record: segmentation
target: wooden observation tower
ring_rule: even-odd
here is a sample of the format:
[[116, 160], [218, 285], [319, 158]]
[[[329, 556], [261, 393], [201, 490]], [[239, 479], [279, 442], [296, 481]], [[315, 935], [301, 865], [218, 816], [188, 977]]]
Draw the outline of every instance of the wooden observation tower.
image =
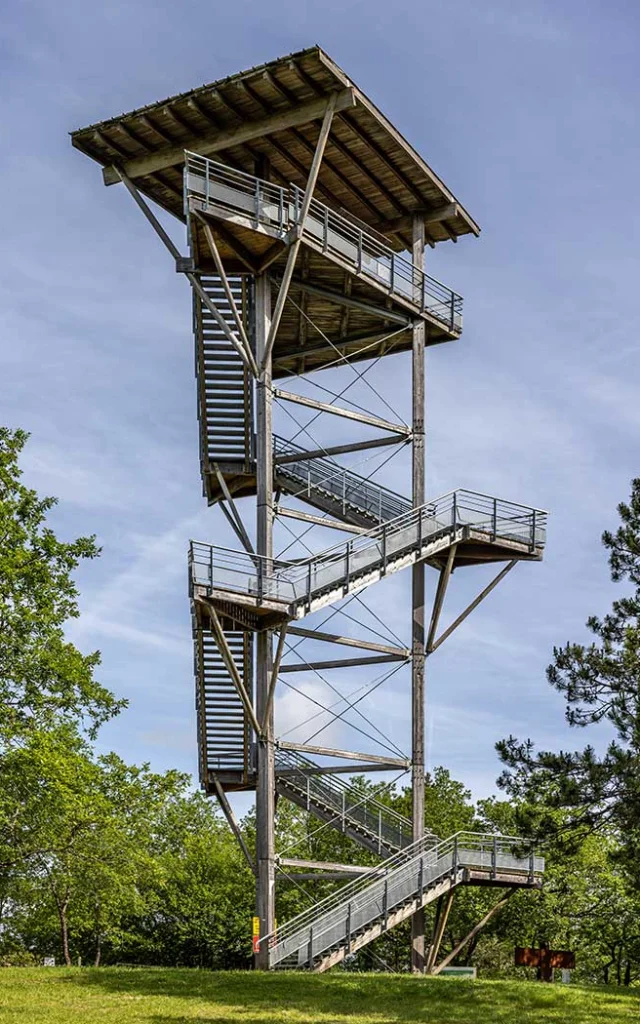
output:
[[[495, 885], [508, 890], [540, 884], [543, 861], [507, 837], [474, 835], [437, 838], [424, 830], [424, 662], [519, 561], [541, 560], [547, 516], [539, 510], [462, 489], [428, 501], [425, 489], [425, 348], [456, 340], [462, 332], [462, 297], [425, 271], [425, 247], [479, 233], [478, 226], [435, 173], [343, 71], [317, 46], [71, 133], [74, 146], [102, 165], [105, 185], [123, 184], [192, 286], [202, 487], [208, 502], [222, 513], [238, 538], [237, 550], [191, 541], [189, 556], [201, 785], [218, 798], [256, 878], [257, 966], [327, 969], [401, 921], [412, 918], [412, 969], [438, 973], [438, 947], [457, 885]], [[315, 674], [385, 663], [411, 665], [411, 755], [395, 756], [387, 745], [364, 753], [279, 739], [273, 704], [279, 684], [300, 668]], [[344, 604], [382, 579], [405, 568], [411, 571], [410, 641], [403, 647], [382, 633], [374, 639], [322, 630], [314, 613]], [[376, 869], [279, 859], [273, 846], [276, 797], [287, 798], [383, 860]], [[350, 402], [322, 385], [323, 397], [310, 396], [306, 382], [364, 375], [373, 361], [395, 359], [410, 352], [412, 416], [408, 424]], [[275, 932], [275, 877], [284, 867], [354, 879]], [[413, 814], [409, 822], [380, 802], [354, 796], [343, 774], [402, 769], [411, 771]], [[412, 447], [410, 497], [403, 498], [340, 460], [385, 448]], [[499, 572], [455, 621], [437, 635], [445, 594], [454, 570], [500, 562]], [[339, 531], [331, 547], [287, 559], [274, 549], [274, 524], [288, 521]], [[294, 423], [301, 409], [311, 411], [318, 425], [342, 420], [343, 435], [304, 445], [274, 433], [274, 411], [286, 409]], [[256, 851], [248, 849], [226, 794], [235, 790], [256, 790]], [[147, 199], [186, 224], [188, 251], [182, 253], [165, 230]], [[436, 899], [438, 911], [431, 941], [425, 950], [424, 907]], [[425, 616], [425, 567], [437, 573], [435, 596]], [[329, 658], [299, 654], [303, 642], [330, 651]], [[288, 649], [301, 663], [282, 660]], [[306, 423], [297, 433], [314, 438]]]

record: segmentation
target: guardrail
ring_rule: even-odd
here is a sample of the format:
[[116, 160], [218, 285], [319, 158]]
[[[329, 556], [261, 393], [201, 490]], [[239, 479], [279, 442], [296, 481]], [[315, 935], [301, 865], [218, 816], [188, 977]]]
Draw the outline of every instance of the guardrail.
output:
[[[352, 824], [367, 834], [370, 840], [369, 847], [375, 845], [378, 852], [400, 850], [412, 844], [412, 828], [411, 821], [369, 794], [361, 792], [351, 784], [344, 782], [335, 776], [312, 774], [304, 769], [317, 769], [317, 765], [298, 753], [277, 747], [275, 755], [277, 779], [284, 787], [288, 786], [296, 790], [300, 801], [304, 802], [306, 809], [312, 811], [313, 802], [321, 804], [335, 814], [333, 824], [336, 829], [344, 831], [346, 825]], [[436, 837], [432, 835], [432, 842], [437, 842]], [[284, 768], [285, 774], [277, 773]], [[357, 764], [353, 772], [357, 775]]]
[[[303, 227], [303, 239], [325, 254], [351, 265], [355, 273], [371, 278], [391, 293], [411, 302], [456, 333], [462, 330], [463, 298], [444, 284], [415, 267], [412, 262], [386, 246], [363, 228], [314, 199]], [[184, 195], [187, 212], [189, 198], [193, 197], [226, 216], [238, 215], [276, 231], [284, 238], [289, 230], [299, 224], [304, 192], [296, 186], [281, 187], [203, 156], [185, 150]]]
[[312, 966], [317, 957], [342, 946], [348, 950], [354, 937], [380, 920], [386, 931], [388, 915], [410, 901], [420, 898], [440, 880], [450, 876], [453, 882], [458, 881], [459, 871], [464, 868], [486, 872], [489, 877], [511, 873], [526, 877], [532, 885], [544, 870], [544, 858], [535, 855], [532, 845], [519, 838], [467, 832], [459, 833], [434, 845], [427, 839], [418, 841], [362, 876], [347, 884], [281, 926], [273, 933], [260, 940], [268, 944], [270, 966]]
[[[327, 458], [307, 459], [302, 458], [298, 461], [274, 465], [277, 475], [293, 480], [299, 485], [292, 495], [300, 498], [311, 497], [314, 492], [323, 492], [340, 506], [345, 514], [350, 506], [363, 514], [380, 522], [393, 519], [407, 512], [411, 507], [411, 502], [374, 481], [367, 480], [347, 468]], [[274, 456], [292, 456], [298, 454], [304, 455], [304, 449], [287, 440], [274, 436]]]
[[305, 559], [279, 564], [273, 572], [267, 571], [268, 562], [260, 556], [200, 542], [191, 541], [189, 556], [191, 584], [255, 597], [258, 603], [263, 600], [279, 602], [291, 607], [305, 604], [310, 607], [312, 599], [342, 586], [345, 594], [363, 577], [374, 571], [391, 572], [395, 562], [414, 551], [420, 551], [427, 541], [453, 534], [465, 525], [491, 542], [506, 541], [519, 543], [533, 554], [545, 546], [547, 512], [475, 492], [458, 489], [354, 538]]

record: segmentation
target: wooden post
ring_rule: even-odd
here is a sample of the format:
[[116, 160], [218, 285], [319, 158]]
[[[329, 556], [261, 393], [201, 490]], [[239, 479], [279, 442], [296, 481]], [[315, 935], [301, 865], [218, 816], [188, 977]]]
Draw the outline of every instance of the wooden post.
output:
[[[424, 746], [424, 719], [425, 711], [424, 688], [425, 651], [425, 565], [421, 562], [412, 566], [412, 829], [414, 842], [424, 836], [425, 755]], [[412, 506], [417, 508], [425, 504], [425, 433], [424, 424], [425, 402], [425, 322], [421, 320], [413, 322], [412, 364]], [[421, 301], [423, 292], [422, 273], [424, 266], [425, 229], [423, 216], [415, 215], [413, 219], [413, 242], [412, 253], [413, 265], [418, 274], [418, 280], [414, 279], [414, 298]], [[415, 973], [425, 973], [425, 916], [422, 908], [412, 916], [411, 970]]]
[[[256, 908], [260, 923], [260, 937], [273, 933], [275, 922], [275, 851], [274, 847], [275, 775], [273, 706], [268, 700], [272, 667], [272, 634], [270, 630], [257, 633], [256, 654], [256, 704], [257, 716], [262, 725], [263, 735], [257, 744], [256, 821], [256, 847], [257, 881]], [[273, 461], [271, 361], [268, 357], [257, 385], [256, 432], [257, 521], [256, 544], [257, 554], [262, 557], [264, 570], [267, 575], [272, 571], [273, 551]], [[271, 317], [270, 281], [266, 273], [255, 277], [255, 333], [256, 355], [259, 365], [264, 358]], [[268, 942], [262, 942], [256, 958], [256, 968], [268, 970]]]

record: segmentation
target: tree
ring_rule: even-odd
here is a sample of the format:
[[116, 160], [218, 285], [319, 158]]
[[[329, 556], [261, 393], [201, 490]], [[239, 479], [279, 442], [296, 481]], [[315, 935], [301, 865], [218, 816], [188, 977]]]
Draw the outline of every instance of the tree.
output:
[[602, 618], [591, 616], [586, 625], [595, 638], [590, 644], [570, 643], [554, 648], [554, 660], [547, 670], [548, 682], [566, 698], [566, 719], [572, 727], [582, 728], [606, 721], [616, 734], [601, 755], [590, 745], [574, 752], [536, 752], [531, 740], [522, 742], [512, 737], [496, 745], [506, 769], [498, 782], [511, 796], [525, 802], [526, 811], [522, 816], [523, 825], [540, 836], [569, 834], [577, 841], [589, 833], [617, 834], [618, 853], [640, 885], [640, 479], [633, 480], [630, 502], [618, 505], [620, 524], [615, 532], [605, 531], [601, 540], [608, 552], [612, 582], [629, 584], [631, 590], [613, 602], [610, 612]]
[[24, 431], [0, 428], [0, 742], [62, 716], [72, 719], [86, 719], [91, 728], [120, 711], [124, 705], [94, 679], [94, 672], [100, 661], [99, 652], [84, 655], [64, 637], [64, 626], [67, 621], [78, 616], [77, 591], [72, 575], [81, 560], [96, 558], [99, 552], [94, 537], [82, 537], [70, 542], [61, 541], [46, 524], [47, 516], [56, 503], [55, 498], [41, 498], [21, 482], [19, 459], [28, 438]]

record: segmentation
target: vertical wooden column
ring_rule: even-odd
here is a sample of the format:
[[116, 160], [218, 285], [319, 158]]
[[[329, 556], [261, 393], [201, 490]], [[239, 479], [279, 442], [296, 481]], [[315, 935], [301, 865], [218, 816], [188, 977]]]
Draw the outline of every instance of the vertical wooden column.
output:
[[[424, 748], [424, 726], [425, 708], [424, 685], [425, 659], [425, 568], [423, 562], [412, 567], [412, 829], [414, 841], [424, 836], [425, 755]], [[415, 509], [425, 503], [425, 322], [421, 320], [414, 323], [412, 354], [412, 504]], [[420, 910], [412, 917], [411, 970], [416, 973], [423, 973], [425, 968], [425, 924], [424, 911]], [[413, 221], [413, 237], [412, 256], [414, 268], [418, 271], [424, 270], [425, 225], [423, 216], [415, 215]], [[419, 273], [414, 281], [414, 295], [422, 307], [424, 293], [421, 277]]]
[[[264, 737], [257, 742], [256, 828], [256, 864], [257, 870], [256, 909], [260, 922], [260, 937], [273, 932], [275, 920], [275, 857], [274, 844], [275, 776], [273, 714], [272, 710], [264, 726]], [[271, 572], [273, 556], [273, 451], [272, 428], [272, 362], [269, 356], [257, 385], [256, 422], [257, 527], [256, 540], [256, 553], [262, 557], [265, 572]], [[264, 274], [255, 277], [255, 333], [257, 362], [260, 366], [265, 356], [271, 320], [271, 297], [269, 276]], [[256, 654], [256, 707], [258, 720], [262, 722], [267, 702], [271, 672], [272, 650], [272, 631], [257, 633]], [[255, 966], [260, 969], [268, 969], [268, 947], [262, 942]]]

